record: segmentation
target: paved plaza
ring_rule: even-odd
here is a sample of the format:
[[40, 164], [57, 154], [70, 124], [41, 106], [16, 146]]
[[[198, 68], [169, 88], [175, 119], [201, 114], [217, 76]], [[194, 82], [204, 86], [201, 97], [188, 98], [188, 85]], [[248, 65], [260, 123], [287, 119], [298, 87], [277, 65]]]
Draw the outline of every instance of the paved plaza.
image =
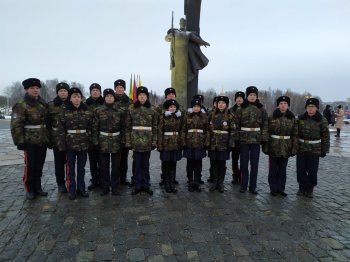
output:
[[[131, 187], [121, 187], [121, 196], [101, 196], [99, 191], [90, 191], [90, 197], [71, 201], [66, 194], [58, 194], [54, 173], [52, 150], [48, 150], [47, 160], [44, 168], [43, 189], [49, 192], [48, 197], [39, 197], [32, 201], [25, 200], [22, 180], [23, 172], [23, 154], [13, 145], [9, 128], [9, 120], [0, 120], [0, 261], [191, 261], [350, 261], [350, 129], [347, 125], [338, 140], [331, 133], [331, 153], [320, 161], [319, 180], [313, 199], [295, 196], [298, 186], [296, 181], [295, 158], [291, 158], [288, 165], [286, 197], [270, 195], [267, 180], [268, 161], [265, 155], [261, 153], [258, 178], [258, 196], [238, 192], [239, 186], [232, 184], [229, 170], [226, 176], [224, 193], [209, 192], [209, 183], [203, 184], [201, 193], [187, 191], [185, 171], [185, 159], [178, 163], [177, 176], [179, 183], [177, 194], [168, 194], [158, 185], [160, 170], [159, 153], [153, 150], [151, 157], [151, 181], [154, 195], [150, 196], [143, 192], [135, 196], [131, 196]], [[203, 162], [203, 178], [206, 182], [208, 175], [209, 162], [207, 158]], [[90, 178], [88, 165], [86, 171], [86, 184]]]

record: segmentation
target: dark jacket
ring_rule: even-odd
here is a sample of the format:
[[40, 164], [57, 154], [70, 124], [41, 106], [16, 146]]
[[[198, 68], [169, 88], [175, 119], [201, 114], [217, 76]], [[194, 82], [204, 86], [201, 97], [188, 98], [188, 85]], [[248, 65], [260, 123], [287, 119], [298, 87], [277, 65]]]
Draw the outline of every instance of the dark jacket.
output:
[[199, 113], [190, 112], [186, 113], [185, 117], [184, 117], [182, 126], [181, 131], [181, 145], [184, 147], [196, 149], [194, 148], [204, 148], [209, 147], [209, 142], [210, 134], [209, 136], [208, 118], [207, 114], [200, 111]]
[[[175, 113], [167, 113], [165, 112], [160, 115], [159, 119], [158, 132], [158, 136], [157, 147], [158, 151], [166, 151], [181, 150], [181, 132], [182, 118], [182, 114], [180, 110]], [[171, 136], [170, 133], [174, 133]]]
[[81, 103], [77, 109], [70, 101], [62, 111], [59, 117], [58, 128], [58, 149], [61, 151], [79, 151], [88, 150], [91, 145], [91, 133], [93, 119], [92, 114], [84, 103]]
[[[267, 145], [267, 150], [263, 146], [263, 151], [269, 155], [273, 157], [282, 157], [287, 158], [292, 155], [296, 155], [298, 150], [298, 130], [297, 121], [293, 113], [288, 110], [284, 113], [283, 113], [277, 108], [269, 118], [269, 141]], [[279, 138], [276, 137], [279, 136]]]
[[32, 98], [27, 94], [25, 94], [24, 98], [14, 105], [12, 109], [11, 124], [11, 132], [14, 144], [17, 145], [22, 145], [27, 143], [36, 145], [45, 146], [48, 142], [48, 134], [46, 126], [48, 122], [47, 111], [47, 104], [42, 98], [36, 99]]
[[[299, 139], [298, 154], [309, 155], [318, 155], [325, 154], [329, 152], [330, 144], [330, 140], [328, 124], [327, 120], [317, 111], [314, 116], [310, 117], [306, 111], [304, 114], [298, 116], [297, 125], [298, 123], [298, 137]], [[310, 143], [311, 141], [314, 142], [320, 140], [320, 143]]]

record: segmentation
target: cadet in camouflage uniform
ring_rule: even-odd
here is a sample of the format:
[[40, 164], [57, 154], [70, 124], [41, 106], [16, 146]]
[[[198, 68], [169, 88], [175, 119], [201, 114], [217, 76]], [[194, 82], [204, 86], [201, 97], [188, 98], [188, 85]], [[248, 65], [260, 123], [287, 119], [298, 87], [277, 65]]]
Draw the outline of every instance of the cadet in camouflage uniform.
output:
[[[79, 88], [73, 87], [69, 90], [68, 102], [67, 106], [62, 111], [59, 117], [58, 128], [58, 150], [65, 152], [67, 161], [67, 187], [69, 194], [69, 199], [73, 200], [76, 199], [77, 194], [83, 197], [88, 197], [89, 195], [85, 190], [85, 167], [87, 159], [87, 151], [91, 145], [90, 136], [91, 138], [92, 118], [92, 113], [82, 101], [82, 94]], [[75, 172], [76, 162], [77, 164], [77, 179], [74, 177], [76, 176]]]
[[23, 81], [22, 84], [26, 92], [24, 98], [14, 105], [12, 109], [11, 128], [11, 132], [14, 144], [17, 146], [18, 150], [24, 150], [24, 160], [25, 164], [23, 181], [26, 192], [26, 198], [30, 200], [34, 199], [37, 195], [42, 196], [47, 196], [47, 192], [42, 191], [41, 180], [47, 149], [48, 137], [46, 126], [47, 118], [47, 104], [40, 96], [40, 92], [41, 84], [39, 79], [34, 78], [30, 78]]
[[[214, 160], [212, 159], [210, 159], [209, 177], [207, 180], [207, 182], [213, 182], [213, 170]], [[213, 102], [213, 106], [211, 110], [209, 112], [208, 110], [208, 115], [210, 115], [216, 110], [217, 106], [217, 98], [219, 97], [214, 97]]]
[[279, 194], [285, 197], [288, 195], [285, 193], [286, 175], [286, 170], [288, 162], [288, 158], [296, 155], [298, 147], [298, 128], [296, 119], [293, 113], [288, 108], [290, 104], [290, 98], [286, 96], [282, 96], [277, 99], [277, 108], [269, 118], [268, 120], [269, 132], [269, 142], [263, 145], [263, 152], [269, 155], [269, 171], [268, 180], [270, 188], [270, 193], [273, 197]]
[[[132, 101], [125, 93], [126, 84], [124, 80], [120, 79], [119, 79], [114, 82], [115, 95], [116, 99], [115, 100], [118, 108], [126, 111], [132, 102]], [[123, 185], [130, 185], [129, 181], [127, 179], [128, 163], [128, 159], [129, 149], [125, 147], [125, 139], [122, 140], [121, 149], [120, 171], [120, 184]]]
[[197, 99], [193, 99], [191, 102], [191, 107], [187, 113], [184, 117], [182, 126], [181, 131], [181, 144], [183, 148], [183, 155], [187, 160], [187, 164], [186, 168], [189, 187], [188, 190], [191, 192], [196, 191], [201, 193], [200, 183], [200, 179], [202, 168], [202, 160], [206, 155], [206, 150], [209, 146], [209, 139], [208, 118], [207, 114], [201, 111], [201, 100]]
[[150, 188], [149, 162], [151, 151], [155, 149], [157, 145], [157, 126], [158, 118], [156, 108], [149, 103], [149, 93], [147, 88], [143, 86], [137, 87], [137, 101], [128, 108], [126, 119], [126, 147], [132, 149], [134, 154], [135, 172], [135, 186], [132, 192], [133, 195], [137, 194], [143, 190], [152, 196], [153, 192]]
[[328, 120], [319, 113], [319, 100], [315, 98], [309, 98], [306, 102], [305, 109], [306, 107], [306, 112], [298, 117], [297, 124], [298, 122], [298, 138], [299, 142], [297, 158], [296, 160], [297, 164], [297, 180], [299, 184], [299, 189], [297, 193], [300, 196], [305, 195], [311, 199], [313, 196], [313, 190], [317, 183], [317, 176], [319, 164], [319, 157], [324, 158], [328, 152], [329, 154], [330, 141], [328, 125]]
[[[176, 98], [176, 91], [174, 88], [170, 87], [165, 89], [164, 93], [166, 101], [169, 100], [175, 100]], [[157, 109], [159, 118], [160, 117], [165, 113], [163, 112], [167, 111], [167, 108], [164, 108], [164, 104], [160, 104], [158, 108]], [[161, 176], [160, 174], [161, 180], [159, 184], [160, 185], [164, 185], [163, 175], [164, 171], [163, 165], [163, 161], [161, 161]], [[174, 184], [178, 184], [178, 182], [176, 179], [176, 169], [173, 177], [174, 181], [173, 182]], [[184, 109], [180, 104], [178, 109], [180, 112], [184, 112]]]
[[176, 194], [177, 190], [174, 183], [175, 179], [176, 169], [176, 162], [180, 160], [182, 156], [181, 153], [181, 140], [180, 135], [182, 118], [182, 114], [179, 109], [179, 105], [177, 101], [173, 99], [165, 101], [163, 105], [165, 112], [160, 115], [158, 130], [158, 135], [157, 148], [160, 153], [160, 159], [162, 162], [164, 183], [165, 185], [165, 191], [168, 193], [175, 192]]
[[229, 100], [228, 96], [217, 96], [217, 107], [209, 116], [210, 144], [210, 148], [208, 154], [212, 164], [213, 181], [211, 185], [210, 190], [211, 191], [218, 189], [219, 192], [224, 193], [224, 187], [223, 183], [225, 178], [226, 170], [226, 160], [230, 159], [230, 154], [231, 148], [233, 148], [235, 144], [235, 139], [236, 127], [233, 116], [228, 110]]
[[[249, 179], [249, 192], [255, 195], [258, 194], [256, 189], [258, 168], [260, 152], [260, 144], [268, 142], [268, 117], [266, 112], [262, 105], [257, 98], [258, 96], [258, 90], [255, 86], [251, 86], [246, 89], [246, 95], [247, 99], [242, 104], [240, 109], [236, 111], [236, 120], [237, 128], [239, 131], [240, 153], [241, 183], [240, 193], [245, 193], [247, 189]], [[250, 176], [249, 174], [248, 165], [250, 160]]]
[[[235, 146], [233, 147], [232, 152], [232, 184], [240, 184], [240, 174], [239, 165], [238, 163], [240, 155], [239, 136], [236, 136]], [[230, 107], [230, 112], [235, 116], [237, 110], [239, 109], [245, 98], [245, 96], [244, 92], [240, 91], [239, 91], [235, 93], [235, 104], [231, 109]]]
[[[91, 148], [89, 148], [88, 152], [90, 168], [91, 177], [90, 184], [88, 187], [89, 191], [90, 190], [94, 189], [100, 186], [100, 173], [99, 168], [100, 170], [99, 159], [99, 153], [98, 148], [91, 145]], [[90, 97], [86, 100], [86, 104], [88, 108], [92, 115], [96, 114], [95, 113], [94, 111], [105, 102], [101, 94], [101, 87], [98, 83], [94, 83], [89, 86], [90, 92]]]
[[58, 191], [61, 193], [66, 193], [67, 191], [65, 184], [65, 168], [66, 160], [65, 153], [58, 150], [57, 145], [57, 128], [59, 115], [64, 107], [66, 106], [67, 102], [69, 86], [67, 83], [61, 82], [56, 85], [56, 93], [57, 95], [54, 100], [48, 103], [48, 113], [49, 121], [48, 128], [50, 136], [49, 137], [50, 143], [50, 147], [52, 147], [54, 155], [55, 172], [56, 180], [58, 187]]
[[[115, 102], [115, 94], [113, 89], [107, 89], [103, 91], [104, 100], [105, 100], [104, 104], [96, 109], [93, 122], [93, 129], [92, 134], [93, 140], [93, 144], [99, 148], [100, 156], [101, 187], [102, 189], [101, 196], [109, 194], [111, 188], [113, 195], [119, 195], [117, 189], [120, 182], [120, 173], [121, 143], [123, 135], [125, 120], [125, 110], [120, 110]], [[110, 168], [110, 162], [111, 164], [111, 171]]]

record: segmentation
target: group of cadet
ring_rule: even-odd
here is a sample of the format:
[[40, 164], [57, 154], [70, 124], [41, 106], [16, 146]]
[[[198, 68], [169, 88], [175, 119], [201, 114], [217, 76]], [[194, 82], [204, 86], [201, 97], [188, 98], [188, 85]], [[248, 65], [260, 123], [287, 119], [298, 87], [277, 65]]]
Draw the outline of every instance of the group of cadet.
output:
[[[160, 152], [161, 168], [161, 184], [167, 193], [177, 193], [176, 164], [182, 157], [187, 158], [186, 169], [189, 192], [201, 192], [202, 176], [202, 161], [207, 155], [210, 160], [209, 190], [224, 192], [224, 182], [227, 169], [226, 162], [232, 155], [232, 183], [240, 185], [239, 192], [244, 193], [248, 190], [252, 194], [257, 195], [257, 180], [260, 150], [269, 156], [268, 180], [272, 196], [285, 196], [286, 174], [288, 159], [296, 155], [298, 190], [297, 195], [312, 198], [314, 188], [317, 184], [317, 176], [320, 157], [325, 157], [329, 150], [329, 135], [328, 122], [319, 112], [319, 101], [315, 98], [306, 99], [305, 113], [297, 117], [289, 110], [290, 98], [286, 96], [279, 97], [276, 101], [277, 108], [270, 117], [258, 99], [258, 89], [253, 86], [248, 87], [245, 93], [240, 91], [235, 94], [233, 107], [229, 108], [229, 99], [226, 95], [214, 97], [212, 109], [208, 111], [203, 104], [203, 96], [197, 95], [193, 97], [190, 108], [184, 109], [176, 100], [176, 92], [174, 88], [165, 89], [165, 102], [157, 108], [150, 104], [148, 88], [141, 86], [137, 88], [137, 100], [133, 103], [125, 93], [125, 81], [121, 79], [114, 81], [114, 89], [105, 89], [102, 93], [100, 84], [94, 83], [90, 86], [90, 97], [84, 102], [81, 90], [62, 82], [56, 85], [57, 96], [48, 104], [40, 98], [40, 79], [30, 78], [22, 82], [26, 92], [24, 98], [14, 105], [12, 110], [11, 131], [14, 143], [18, 149], [24, 151], [25, 168], [23, 180], [27, 199], [31, 200], [39, 196], [47, 196], [47, 192], [43, 191], [41, 180], [47, 148], [53, 149], [56, 180], [59, 192], [68, 193], [69, 199], [74, 200], [77, 196], [89, 197], [85, 184], [85, 165], [89, 156], [91, 178], [88, 190], [99, 188], [102, 195], [119, 195], [119, 185], [133, 185], [132, 196], [144, 191], [151, 195], [153, 194], [150, 184], [150, 152], [156, 149]], [[129, 150], [133, 150], [132, 173], [131, 182], [127, 180]]]

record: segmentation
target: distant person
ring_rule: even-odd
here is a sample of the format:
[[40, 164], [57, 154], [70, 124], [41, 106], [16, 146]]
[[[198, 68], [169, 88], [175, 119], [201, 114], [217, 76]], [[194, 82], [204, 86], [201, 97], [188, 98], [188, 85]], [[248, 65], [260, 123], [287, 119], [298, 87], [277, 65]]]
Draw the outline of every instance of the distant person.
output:
[[332, 114], [331, 107], [330, 105], [326, 105], [326, 107], [323, 111], [323, 115], [327, 120], [329, 125], [333, 124], [332, 123]]
[[41, 84], [39, 79], [34, 78], [30, 78], [23, 81], [22, 84], [26, 92], [23, 99], [22, 99], [12, 107], [11, 126], [11, 132], [14, 144], [16, 145], [18, 150], [24, 150], [24, 161], [25, 163], [23, 181], [26, 192], [26, 197], [29, 201], [37, 197], [35, 196], [47, 196], [49, 193], [42, 191], [41, 179], [46, 156], [48, 137], [46, 126], [47, 110], [47, 104], [40, 96], [40, 92]]
[[284, 197], [286, 197], [285, 188], [286, 182], [287, 166], [289, 157], [297, 155], [298, 143], [298, 128], [296, 119], [293, 113], [288, 109], [290, 105], [290, 98], [287, 96], [282, 96], [277, 99], [277, 107], [273, 113], [269, 118], [269, 142], [262, 148], [264, 153], [269, 155], [269, 165], [268, 180], [270, 188], [270, 194], [275, 197], [279, 194]]
[[344, 122], [344, 118], [345, 114], [344, 110], [343, 110], [341, 105], [338, 105], [337, 109], [334, 114], [335, 114], [336, 118], [336, 122], [335, 126], [337, 130], [337, 135], [336, 133], [335, 137], [340, 137], [340, 132], [343, 126]]
[[298, 197], [304, 195], [309, 198], [313, 198], [313, 194], [314, 188], [317, 184], [317, 176], [319, 165], [319, 157], [324, 158], [329, 151], [330, 144], [328, 122], [326, 118], [321, 115], [318, 110], [319, 108], [319, 100], [315, 98], [310, 98], [306, 101], [305, 108], [306, 110], [304, 114], [298, 116], [298, 140], [299, 140], [297, 157], [296, 161], [297, 167], [297, 181], [299, 184], [299, 189], [297, 193]]

